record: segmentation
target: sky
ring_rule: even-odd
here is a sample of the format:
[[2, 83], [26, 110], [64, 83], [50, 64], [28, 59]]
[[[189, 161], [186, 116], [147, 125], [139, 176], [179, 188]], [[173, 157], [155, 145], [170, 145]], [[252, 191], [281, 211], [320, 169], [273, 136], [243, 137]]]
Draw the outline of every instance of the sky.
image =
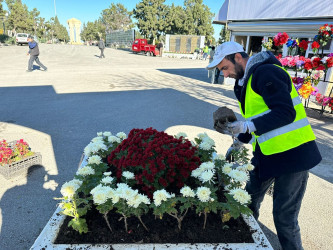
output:
[[[136, 4], [140, 2], [140, 0], [117, 0], [113, 1], [109, 0], [22, 0], [22, 2], [28, 6], [30, 12], [33, 8], [37, 8], [40, 12], [40, 16], [49, 20], [50, 18], [55, 16], [55, 10], [56, 8], [56, 13], [61, 24], [63, 24], [67, 29], [67, 20], [71, 18], [79, 19], [82, 23], [86, 23], [89, 21], [94, 21], [98, 19], [101, 15], [102, 10], [107, 8], [113, 3], [121, 3], [128, 9], [126, 10], [131, 10], [135, 8]], [[224, 0], [203, 0], [203, 4], [207, 5], [210, 9], [210, 11], [216, 15], [223, 4]], [[183, 0], [166, 0], [165, 4], [169, 5], [173, 4], [183, 6]], [[217, 40], [222, 27], [221, 25], [213, 25], [214, 29], [214, 36]]]

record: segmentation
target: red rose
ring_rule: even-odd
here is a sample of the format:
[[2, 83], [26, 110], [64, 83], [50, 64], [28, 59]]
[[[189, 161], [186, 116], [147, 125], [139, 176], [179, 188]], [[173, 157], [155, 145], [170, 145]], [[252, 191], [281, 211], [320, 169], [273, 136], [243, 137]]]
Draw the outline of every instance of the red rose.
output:
[[313, 66], [311, 62], [305, 62], [304, 67], [304, 69], [309, 70], [310, 70], [314, 67]]
[[321, 62], [321, 59], [318, 57], [317, 57], [313, 59], [312, 62], [314, 68], [317, 68]]
[[306, 51], [308, 47], [308, 43], [310, 42], [303, 40], [299, 43], [299, 47], [305, 51]]
[[326, 64], [328, 68], [333, 67], [333, 57], [329, 57], [326, 61]]
[[311, 44], [311, 48], [314, 49], [318, 49], [320, 46], [321, 45], [317, 42], [315, 41]]

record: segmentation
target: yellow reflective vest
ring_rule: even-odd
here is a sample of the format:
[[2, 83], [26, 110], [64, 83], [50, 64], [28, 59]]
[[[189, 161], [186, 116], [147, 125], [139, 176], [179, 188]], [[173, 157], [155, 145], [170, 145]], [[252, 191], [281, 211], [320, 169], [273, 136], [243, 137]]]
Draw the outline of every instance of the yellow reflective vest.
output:
[[[290, 77], [292, 89], [290, 93], [294, 108], [296, 112], [296, 116], [293, 122], [284, 126], [265, 133], [259, 136], [255, 134], [255, 132], [252, 133], [255, 138], [254, 142], [252, 144], [254, 152], [256, 143], [258, 143], [261, 151], [265, 155], [270, 155], [283, 152], [299, 146], [305, 143], [316, 139], [308, 120], [306, 116], [306, 113], [298, 94], [292, 82], [292, 78]], [[253, 91], [251, 83], [252, 81], [252, 74], [247, 83], [245, 99], [245, 114], [239, 102], [239, 104], [242, 116], [248, 121], [266, 114], [271, 111], [265, 103], [262, 96]], [[289, 73], [283, 68], [277, 65], [274, 65], [281, 68], [290, 76]]]

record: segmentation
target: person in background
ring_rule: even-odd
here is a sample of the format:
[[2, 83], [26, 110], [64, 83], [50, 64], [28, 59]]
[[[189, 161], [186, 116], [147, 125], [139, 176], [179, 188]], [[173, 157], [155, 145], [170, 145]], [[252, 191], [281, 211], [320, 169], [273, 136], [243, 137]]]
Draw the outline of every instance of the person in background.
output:
[[159, 54], [161, 58], [162, 57], [163, 51], [163, 46], [164, 46], [161, 40], [158, 45], [159, 50]]
[[270, 51], [261, 52], [249, 58], [241, 45], [235, 42], [225, 42], [216, 49], [213, 62], [208, 65], [207, 69], [217, 68], [223, 71], [224, 77], [230, 77], [235, 79], [234, 93], [239, 103], [241, 113], [246, 121], [238, 121], [227, 124], [229, 132], [237, 137], [240, 142], [249, 143], [253, 137], [253, 154], [252, 163], [255, 169], [250, 172], [250, 178], [246, 186], [246, 190], [251, 196], [251, 203], [249, 207], [253, 212], [254, 219], [258, 220], [260, 206], [269, 187], [274, 181], [273, 206], [273, 217], [279, 240], [284, 250], [303, 250], [298, 217], [307, 184], [310, 169], [316, 166], [322, 159], [315, 140], [316, 138], [309, 122], [304, 108], [289, 74]]
[[101, 53], [99, 58], [105, 58], [104, 54], [105, 44], [103, 39], [102, 37], [98, 43], [98, 48], [100, 49]]
[[[215, 52], [215, 46], [212, 46], [210, 52], [209, 58], [209, 62], [210, 64], [213, 60], [213, 59]], [[208, 69], [208, 78], [211, 79], [213, 80], [210, 82], [214, 83], [214, 80], [212, 78], [215, 70], [214, 69], [210, 69], [209, 71]]]
[[207, 45], [203, 48], [203, 60], [206, 60], [208, 56], [209, 49]]
[[38, 43], [35, 40], [34, 42], [34, 37], [31, 35], [29, 35], [27, 40], [28, 40], [29, 51], [28, 51], [27, 55], [30, 55], [30, 58], [28, 64], [28, 68], [27, 72], [32, 72], [33, 70], [33, 65], [34, 61], [45, 71], [47, 71], [47, 67], [46, 67], [40, 62], [39, 57], [40, 52], [39, 51]]

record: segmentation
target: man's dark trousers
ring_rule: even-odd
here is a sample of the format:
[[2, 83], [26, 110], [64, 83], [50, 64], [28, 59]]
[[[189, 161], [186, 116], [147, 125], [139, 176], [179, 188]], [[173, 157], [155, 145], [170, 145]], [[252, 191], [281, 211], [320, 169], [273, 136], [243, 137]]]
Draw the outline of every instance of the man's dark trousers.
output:
[[47, 69], [40, 61], [38, 57], [39, 56], [36, 56], [30, 55], [30, 57], [28, 65], [28, 70], [33, 70], [33, 64], [35, 60], [36, 62], [39, 66], [45, 70]]
[[273, 205], [273, 217], [279, 240], [284, 250], [296, 250], [303, 249], [301, 240], [300, 229], [298, 223], [298, 215], [300, 210], [303, 197], [306, 189], [309, 173], [308, 171], [286, 174], [279, 177], [269, 179], [264, 181], [259, 179], [257, 171], [254, 170], [250, 172], [250, 179], [246, 186], [246, 189], [251, 196], [251, 203], [249, 207], [253, 212], [253, 217], [257, 220], [259, 216], [259, 211], [260, 205], [269, 186], [274, 182]]
[[104, 47], [102, 50], [100, 47], [101, 52], [100, 57], [101, 59], [102, 57], [105, 58], [104, 53]]

